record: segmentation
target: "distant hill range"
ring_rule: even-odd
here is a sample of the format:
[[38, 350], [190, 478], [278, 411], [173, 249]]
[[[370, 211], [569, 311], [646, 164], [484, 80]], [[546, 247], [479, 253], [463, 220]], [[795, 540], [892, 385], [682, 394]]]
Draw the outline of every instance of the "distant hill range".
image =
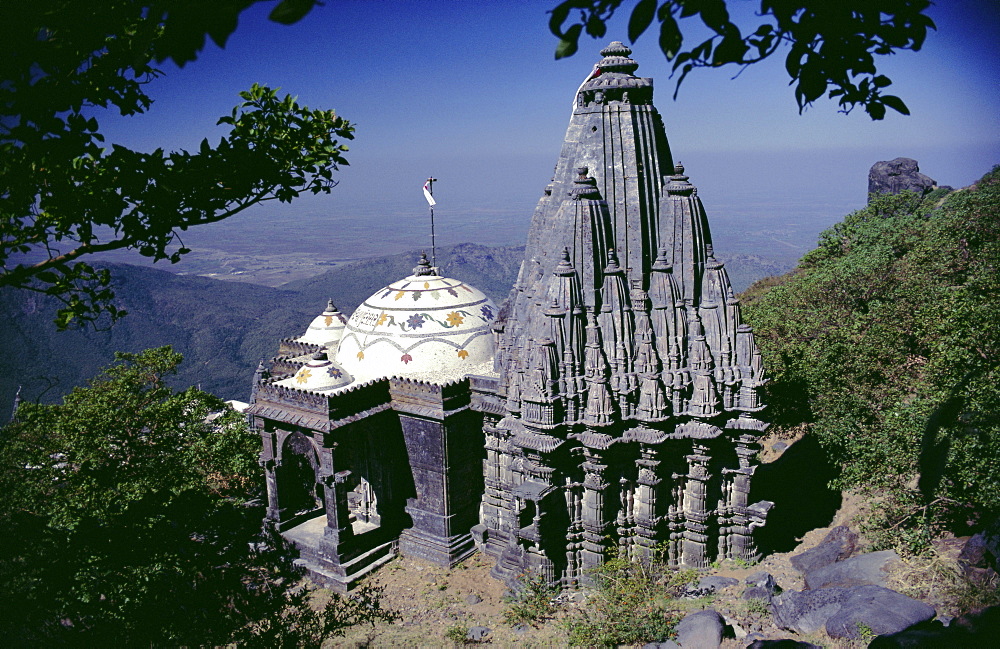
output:
[[[54, 402], [113, 362], [115, 351], [133, 352], [169, 344], [186, 357], [174, 382], [180, 388], [195, 384], [226, 399], [246, 399], [257, 362], [276, 353], [278, 338], [300, 335], [331, 297], [343, 313], [350, 314], [363, 300], [385, 285], [411, 273], [419, 253], [413, 252], [352, 262], [311, 278], [293, 281], [278, 288], [192, 276], [184, 276], [153, 268], [109, 263], [114, 279], [118, 305], [130, 314], [104, 332], [91, 329], [57, 332], [52, 321], [59, 304], [49, 297], [25, 291], [0, 290], [0, 340], [4, 341], [0, 358], [0, 421], [6, 420], [19, 384], [25, 400]], [[473, 244], [461, 244], [439, 250], [436, 259], [444, 274], [462, 279], [481, 289], [499, 304], [515, 282], [524, 251], [524, 247], [489, 247]], [[790, 268], [758, 256], [740, 255], [725, 260], [735, 290], [742, 291], [757, 279], [786, 272]]]

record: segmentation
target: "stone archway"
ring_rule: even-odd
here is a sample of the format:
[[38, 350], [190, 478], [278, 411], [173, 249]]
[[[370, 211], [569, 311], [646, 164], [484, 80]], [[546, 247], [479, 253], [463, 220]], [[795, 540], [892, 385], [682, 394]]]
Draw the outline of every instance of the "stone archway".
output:
[[277, 498], [280, 506], [282, 523], [293, 520], [303, 520], [317, 515], [323, 511], [323, 489], [318, 479], [319, 460], [314, 445], [307, 436], [299, 432], [293, 432], [286, 437], [283, 443], [280, 463], [276, 468], [276, 478]]

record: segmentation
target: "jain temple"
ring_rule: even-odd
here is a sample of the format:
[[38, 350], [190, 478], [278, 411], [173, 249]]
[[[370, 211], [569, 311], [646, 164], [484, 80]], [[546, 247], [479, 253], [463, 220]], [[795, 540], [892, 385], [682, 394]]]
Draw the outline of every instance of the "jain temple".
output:
[[578, 91], [555, 171], [535, 210], [517, 283], [499, 307], [473, 286], [443, 275], [423, 257], [410, 275], [379, 290], [347, 318], [331, 302], [301, 336], [281, 340], [278, 355], [256, 373], [249, 416], [263, 440], [261, 463], [267, 476], [267, 521], [297, 546], [313, 580], [341, 591], [398, 554], [450, 567], [478, 549], [496, 560], [492, 575], [514, 586], [517, 576], [529, 570], [556, 586], [571, 587], [587, 580], [588, 571], [616, 552], [639, 559], [659, 548], [673, 565], [701, 567], [720, 559], [759, 559], [753, 531], [763, 525], [773, 503], [749, 501], [758, 438], [768, 425], [759, 418], [765, 375], [751, 328], [744, 324], [725, 269], [715, 258], [705, 209], [683, 166], [674, 162], [661, 117], [653, 105], [653, 80], [636, 76], [630, 48], [614, 41]]

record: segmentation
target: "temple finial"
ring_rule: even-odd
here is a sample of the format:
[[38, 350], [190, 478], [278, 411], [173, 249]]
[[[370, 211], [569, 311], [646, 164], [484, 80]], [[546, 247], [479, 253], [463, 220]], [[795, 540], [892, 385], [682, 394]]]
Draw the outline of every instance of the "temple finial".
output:
[[416, 267], [412, 270], [415, 276], [430, 276], [435, 274], [435, 270], [428, 261], [426, 253], [422, 252]]

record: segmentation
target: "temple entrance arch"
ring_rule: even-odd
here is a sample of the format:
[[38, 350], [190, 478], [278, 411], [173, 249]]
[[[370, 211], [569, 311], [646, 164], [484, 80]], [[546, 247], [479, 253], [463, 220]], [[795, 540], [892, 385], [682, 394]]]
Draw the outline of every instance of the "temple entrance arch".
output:
[[318, 476], [319, 460], [315, 446], [309, 438], [300, 432], [292, 432], [284, 439], [280, 460], [275, 469], [280, 522], [283, 527], [298, 521], [306, 520], [322, 513], [324, 509], [323, 488]]

